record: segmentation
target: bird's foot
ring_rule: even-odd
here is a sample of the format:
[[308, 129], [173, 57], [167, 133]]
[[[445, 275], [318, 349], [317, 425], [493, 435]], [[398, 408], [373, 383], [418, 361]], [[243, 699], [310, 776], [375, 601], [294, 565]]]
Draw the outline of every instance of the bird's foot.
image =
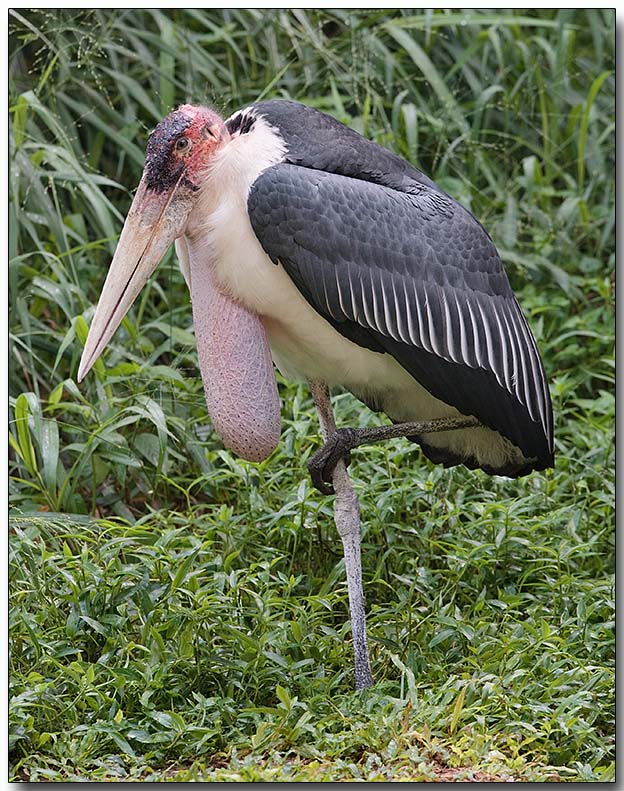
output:
[[316, 489], [323, 494], [329, 495], [334, 493], [333, 480], [333, 471], [341, 458], [348, 467], [351, 460], [350, 451], [355, 445], [357, 437], [355, 429], [341, 428], [329, 437], [325, 443], [309, 460], [307, 465], [311, 476], [312, 482]]

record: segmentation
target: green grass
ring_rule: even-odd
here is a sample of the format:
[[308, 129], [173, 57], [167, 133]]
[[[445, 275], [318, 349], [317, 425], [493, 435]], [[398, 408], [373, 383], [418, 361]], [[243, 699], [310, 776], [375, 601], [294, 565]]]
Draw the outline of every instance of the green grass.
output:
[[[599, 781], [614, 778], [614, 111], [614, 15], [612, 11], [447, 12], [399, 11], [20, 11], [10, 17], [10, 393], [11, 397], [10, 668], [11, 778], [24, 780], [168, 780], [497, 779]], [[342, 552], [333, 526], [331, 501], [312, 491], [304, 463], [321, 441], [307, 389], [279, 379], [283, 408], [282, 442], [271, 458], [256, 466], [224, 452], [208, 421], [196, 362], [188, 294], [172, 255], [168, 257], [85, 382], [76, 385], [77, 364], [93, 309], [142, 165], [147, 133], [180, 101], [210, 102], [225, 114], [261, 96], [288, 96], [319, 107], [412, 160], [473, 211], [492, 234], [544, 355], [556, 416], [557, 468], [516, 481], [430, 465], [414, 446], [400, 440], [354, 453], [351, 470], [363, 510], [363, 567], [375, 688], [355, 695]], [[348, 395], [336, 395], [339, 424], [361, 424], [379, 419]]]

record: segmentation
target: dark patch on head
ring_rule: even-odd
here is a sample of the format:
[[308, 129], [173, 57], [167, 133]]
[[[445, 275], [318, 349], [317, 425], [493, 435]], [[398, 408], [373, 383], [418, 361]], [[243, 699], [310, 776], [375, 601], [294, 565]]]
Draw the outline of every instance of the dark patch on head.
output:
[[230, 134], [233, 134], [237, 132], [240, 134], [245, 134], [252, 130], [256, 119], [251, 113], [240, 113], [235, 118], [227, 120], [226, 126]]
[[146, 150], [145, 175], [147, 189], [160, 193], [165, 192], [173, 188], [178, 181], [184, 169], [184, 162], [173, 155], [173, 147], [175, 140], [192, 124], [192, 118], [180, 111], [175, 111], [160, 122], [149, 138]]

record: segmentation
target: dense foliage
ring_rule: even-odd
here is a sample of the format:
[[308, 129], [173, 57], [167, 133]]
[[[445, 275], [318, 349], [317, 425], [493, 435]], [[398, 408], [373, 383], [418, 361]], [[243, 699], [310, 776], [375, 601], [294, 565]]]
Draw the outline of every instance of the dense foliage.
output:
[[[399, 11], [13, 10], [10, 19], [10, 249], [11, 751], [14, 777], [35, 780], [127, 778], [329, 779], [343, 777], [609, 779], [613, 772], [614, 218], [614, 13], [610, 11]], [[247, 102], [270, 96], [292, 97], [318, 107], [413, 161], [476, 214], [493, 236], [543, 353], [556, 415], [556, 469], [515, 481], [431, 465], [406, 441], [355, 452], [351, 470], [364, 509], [364, 576], [376, 687], [364, 695], [353, 695], [346, 592], [330, 503], [312, 490], [303, 464], [320, 440], [307, 389], [280, 379], [284, 432], [278, 451], [263, 465], [244, 463], [223, 451], [207, 420], [196, 361], [188, 296], [173, 256], [167, 258], [85, 383], [76, 385], [77, 363], [105, 272], [142, 166], [146, 135], [180, 101], [209, 102], [226, 115]], [[343, 394], [335, 400], [342, 425], [381, 420]]]

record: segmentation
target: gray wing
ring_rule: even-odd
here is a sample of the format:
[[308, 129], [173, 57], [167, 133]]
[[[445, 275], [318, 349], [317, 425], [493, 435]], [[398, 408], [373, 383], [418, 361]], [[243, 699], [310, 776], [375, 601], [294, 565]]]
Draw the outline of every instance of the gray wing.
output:
[[537, 347], [512, 291], [494, 245], [482, 226], [459, 203], [425, 184], [414, 184], [410, 194], [363, 180], [282, 163], [265, 171], [253, 184], [248, 200], [248, 210], [255, 233], [271, 260], [281, 263], [310, 304], [345, 336], [365, 346], [390, 353], [432, 394], [508, 437], [530, 457], [552, 461], [552, 411], [545, 376]]

